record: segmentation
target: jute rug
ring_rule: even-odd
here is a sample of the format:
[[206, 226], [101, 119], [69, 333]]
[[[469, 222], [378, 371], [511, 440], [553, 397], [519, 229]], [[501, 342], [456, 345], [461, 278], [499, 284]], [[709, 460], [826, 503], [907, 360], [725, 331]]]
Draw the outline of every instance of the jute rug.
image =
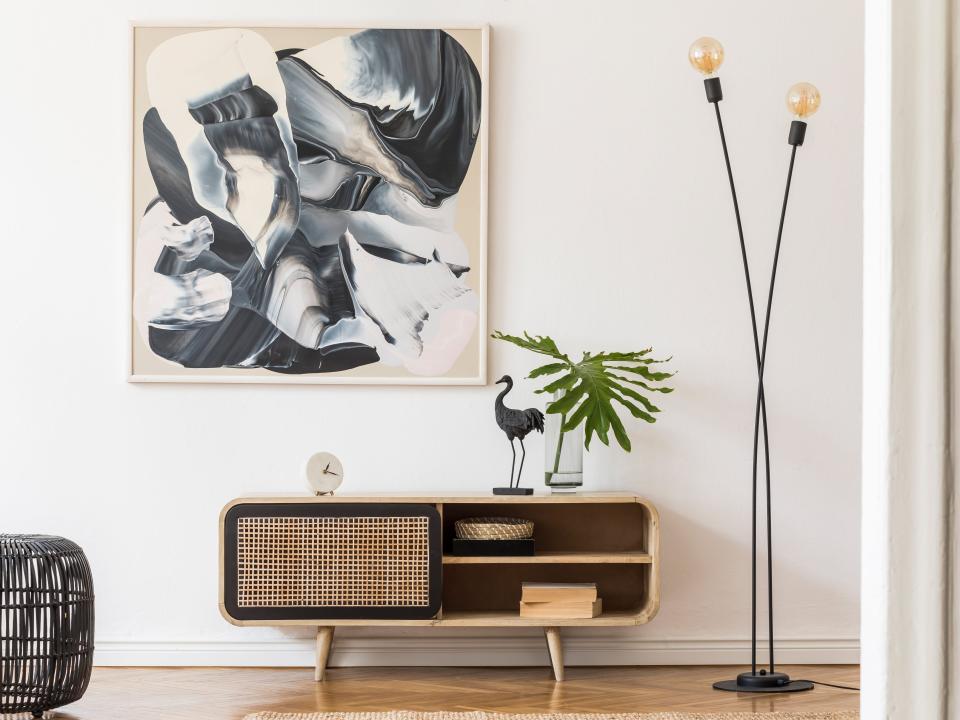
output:
[[760, 713], [699, 713], [673, 712], [636, 714], [584, 713], [552, 714], [510, 714], [475, 712], [433, 712], [392, 711], [388, 712], [349, 712], [345, 713], [327, 712], [306, 714], [265, 712], [249, 715], [243, 720], [858, 720], [858, 712], [808, 712], [804, 713], [782, 712]]

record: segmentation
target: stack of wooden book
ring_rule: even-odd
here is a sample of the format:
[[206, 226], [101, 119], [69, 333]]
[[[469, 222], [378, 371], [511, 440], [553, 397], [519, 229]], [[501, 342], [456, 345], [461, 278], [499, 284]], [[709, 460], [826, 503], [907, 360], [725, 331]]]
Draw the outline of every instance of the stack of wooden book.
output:
[[565, 619], [584, 619], [598, 617], [602, 611], [602, 602], [597, 593], [596, 583], [549, 583], [523, 582], [520, 609], [520, 617], [533, 618]]

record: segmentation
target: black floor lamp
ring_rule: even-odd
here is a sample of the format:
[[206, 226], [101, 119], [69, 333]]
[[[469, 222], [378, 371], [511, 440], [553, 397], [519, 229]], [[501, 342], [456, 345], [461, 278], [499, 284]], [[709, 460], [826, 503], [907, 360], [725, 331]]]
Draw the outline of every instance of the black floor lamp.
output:
[[[816, 113], [820, 103], [820, 93], [810, 83], [798, 83], [790, 88], [787, 95], [787, 105], [795, 117], [790, 126], [788, 142], [791, 148], [785, 189], [780, 217], [762, 334], [759, 333], [750, 273], [739, 207], [719, 105], [723, 97], [720, 81], [714, 74], [724, 60], [723, 46], [713, 38], [703, 37], [692, 43], [689, 52], [690, 65], [706, 76], [704, 82], [707, 100], [714, 106], [732, 198], [746, 285], [758, 376], [753, 442], [752, 479], [752, 541], [751, 612], [752, 622], [751, 645], [751, 671], [738, 674], [737, 679], [721, 681], [714, 684], [715, 689], [742, 692], [793, 692], [813, 689], [813, 684], [805, 680], [791, 681], [787, 674], [776, 671], [774, 648], [774, 627], [770, 459], [767, 417], [763, 380], [772, 303], [785, 217], [797, 149], [803, 144], [806, 128], [804, 118]], [[757, 668], [757, 490], [759, 440], [762, 428], [766, 494], [767, 589], [769, 633], [769, 668]]]

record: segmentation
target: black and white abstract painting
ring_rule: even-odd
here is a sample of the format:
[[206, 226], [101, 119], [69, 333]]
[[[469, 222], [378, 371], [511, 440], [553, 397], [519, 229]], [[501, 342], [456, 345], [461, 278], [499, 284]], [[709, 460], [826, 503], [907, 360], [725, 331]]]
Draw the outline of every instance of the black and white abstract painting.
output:
[[134, 212], [132, 377], [133, 381], [485, 383], [486, 111], [487, 29], [171, 28], [134, 28]]

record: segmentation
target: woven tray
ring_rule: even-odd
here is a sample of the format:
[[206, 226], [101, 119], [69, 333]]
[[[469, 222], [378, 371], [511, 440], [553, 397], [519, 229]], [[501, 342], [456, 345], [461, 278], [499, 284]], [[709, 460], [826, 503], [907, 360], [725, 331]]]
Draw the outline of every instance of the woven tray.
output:
[[504, 540], [525, 539], [533, 536], [534, 525], [532, 521], [517, 518], [497, 517], [484, 517], [482, 518], [466, 518], [455, 522], [455, 533], [457, 538], [480, 540]]

